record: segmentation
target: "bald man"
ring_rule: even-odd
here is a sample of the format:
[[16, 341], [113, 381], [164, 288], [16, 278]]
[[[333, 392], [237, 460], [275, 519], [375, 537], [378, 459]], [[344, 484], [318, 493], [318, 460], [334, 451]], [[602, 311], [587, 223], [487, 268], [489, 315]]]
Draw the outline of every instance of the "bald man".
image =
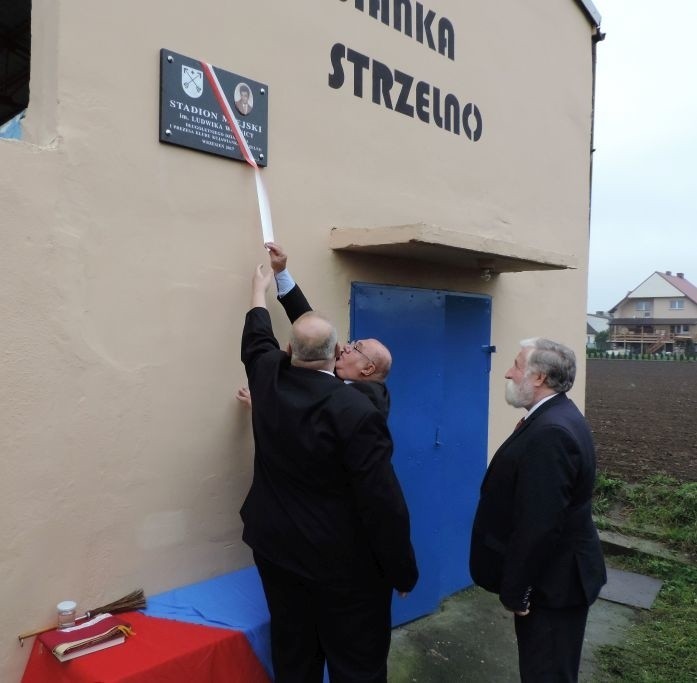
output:
[[[353, 384], [354, 388], [366, 395], [385, 416], [389, 416], [390, 398], [385, 382], [392, 363], [392, 357], [386, 346], [376, 339], [364, 339], [347, 342], [340, 347], [335, 366], [336, 376], [348, 383]], [[278, 298], [292, 323], [300, 316], [312, 309], [302, 291], [290, 274], [287, 268], [287, 256], [280, 245], [270, 242], [265, 245], [269, 251], [270, 262], [276, 281], [278, 292]]]
[[390, 636], [390, 612], [392, 589], [404, 594], [414, 587], [418, 574], [410, 539], [409, 517], [403, 495], [391, 465], [392, 443], [385, 418], [369, 399], [333, 375], [335, 359], [340, 352], [334, 327], [321, 315], [309, 311], [294, 321], [287, 351], [281, 351], [273, 333], [264, 298], [272, 277], [258, 266], [253, 279], [251, 310], [247, 313], [242, 339], [242, 357], [252, 398], [252, 417], [255, 447], [253, 483], [241, 511], [244, 526], [243, 539], [253, 550], [271, 615], [272, 658], [276, 683], [321, 683], [325, 661], [332, 683], [385, 683]]

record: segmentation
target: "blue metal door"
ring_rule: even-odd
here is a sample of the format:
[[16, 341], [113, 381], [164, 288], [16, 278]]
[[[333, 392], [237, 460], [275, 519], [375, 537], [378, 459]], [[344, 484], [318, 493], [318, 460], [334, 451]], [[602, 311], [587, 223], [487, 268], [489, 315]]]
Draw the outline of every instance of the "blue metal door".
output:
[[405, 600], [393, 600], [393, 624], [398, 625], [434, 611], [443, 598], [472, 584], [468, 566], [471, 528], [480, 485], [486, 466], [490, 356], [490, 325], [491, 299], [487, 296], [359, 283], [352, 285], [351, 338], [377, 338], [389, 348], [393, 356], [393, 365], [387, 382], [392, 402], [389, 423], [395, 446], [393, 462], [409, 506], [412, 524], [412, 536], [420, 572], [420, 579], [413, 593]]

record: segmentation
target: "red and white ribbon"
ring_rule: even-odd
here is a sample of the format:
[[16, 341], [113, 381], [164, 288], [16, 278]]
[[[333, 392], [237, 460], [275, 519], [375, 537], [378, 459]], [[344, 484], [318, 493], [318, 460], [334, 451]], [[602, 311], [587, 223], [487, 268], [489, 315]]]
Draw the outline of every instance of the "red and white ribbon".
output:
[[201, 62], [202, 69], [210, 85], [218, 103], [238, 144], [244, 158], [250, 166], [254, 168], [263, 239], [264, 243], [274, 241], [273, 228], [268, 194], [264, 185], [260, 170], [250, 150], [227, 98], [222, 88], [211, 64]]

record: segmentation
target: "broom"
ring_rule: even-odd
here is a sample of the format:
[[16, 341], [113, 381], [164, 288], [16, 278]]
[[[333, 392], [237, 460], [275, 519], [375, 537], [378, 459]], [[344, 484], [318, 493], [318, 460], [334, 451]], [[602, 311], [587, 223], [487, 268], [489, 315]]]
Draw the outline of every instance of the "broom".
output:
[[[86, 611], [84, 615], [76, 618], [76, 622], [91, 618], [97, 615], [105, 613], [120, 613], [146, 608], [146, 601], [143, 589], [138, 589], [120, 598], [113, 602]], [[21, 646], [23, 646], [23, 640], [57, 628], [54, 625], [43, 628], [21, 634], [18, 637]]]

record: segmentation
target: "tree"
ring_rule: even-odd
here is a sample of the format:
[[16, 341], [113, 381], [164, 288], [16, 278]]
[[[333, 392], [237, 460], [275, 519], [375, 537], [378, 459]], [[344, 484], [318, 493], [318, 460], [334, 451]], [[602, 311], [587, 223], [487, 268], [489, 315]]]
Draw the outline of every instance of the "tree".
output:
[[595, 335], [595, 345], [596, 349], [601, 350], [607, 350], [609, 347], [609, 343], [608, 339], [609, 337], [609, 333], [607, 330], [599, 332]]

